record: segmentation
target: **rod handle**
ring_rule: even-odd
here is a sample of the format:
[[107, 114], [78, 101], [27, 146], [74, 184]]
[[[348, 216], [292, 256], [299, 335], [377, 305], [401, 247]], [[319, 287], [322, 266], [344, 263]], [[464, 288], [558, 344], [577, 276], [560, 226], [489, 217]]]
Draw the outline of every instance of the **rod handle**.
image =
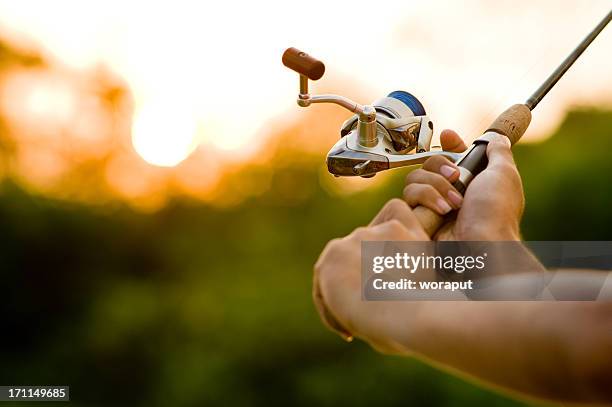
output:
[[493, 131], [508, 137], [513, 145], [522, 137], [530, 123], [532, 117], [530, 109], [524, 104], [515, 104], [504, 111], [496, 118], [486, 131]]
[[[531, 111], [525, 104], [515, 104], [507, 109], [498, 116], [484, 133], [491, 131], [507, 136], [510, 140], [513, 145], [522, 137], [530, 123], [531, 119]], [[430, 237], [434, 236], [445, 220], [434, 211], [422, 206], [417, 206], [413, 210], [423, 228]], [[487, 157], [482, 157], [483, 161]]]
[[433, 237], [438, 230], [443, 224], [443, 219], [440, 215], [435, 212], [424, 206], [418, 206], [414, 207], [413, 212], [416, 216], [419, 222], [429, 237]]
[[291, 47], [286, 50], [283, 54], [282, 59], [283, 64], [290, 69], [312, 80], [317, 80], [321, 78], [325, 71], [325, 67], [322, 62], [295, 48]]

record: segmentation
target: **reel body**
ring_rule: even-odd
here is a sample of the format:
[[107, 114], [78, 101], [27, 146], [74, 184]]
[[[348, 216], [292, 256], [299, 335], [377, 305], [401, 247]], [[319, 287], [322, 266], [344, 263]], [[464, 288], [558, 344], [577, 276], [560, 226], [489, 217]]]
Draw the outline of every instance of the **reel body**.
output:
[[395, 91], [371, 104], [376, 112], [376, 140], [368, 146], [360, 142], [358, 122], [360, 118], [356, 114], [343, 123], [340, 130], [341, 139], [333, 146], [327, 156], [327, 165], [330, 173], [337, 176], [355, 176], [370, 177], [381, 171], [393, 168], [419, 164], [432, 154], [423, 154], [429, 152], [433, 131], [433, 123], [426, 114], [420, 102], [411, 94], [401, 91]]
[[433, 155], [444, 155], [455, 162], [461, 155], [454, 153], [431, 150], [431, 141], [433, 134], [433, 123], [426, 114], [424, 107], [414, 96], [407, 92], [399, 91], [392, 92], [387, 96], [374, 101], [371, 105], [361, 105], [347, 98], [337, 95], [309, 95], [308, 90], [308, 79], [318, 80], [324, 74], [324, 65], [319, 61], [294, 48], [290, 48], [283, 54], [283, 64], [300, 74], [300, 91], [297, 102], [301, 107], [307, 107], [314, 103], [335, 103], [356, 114], [343, 123], [340, 130], [340, 139], [330, 150], [327, 156], [328, 171], [335, 176], [351, 176], [372, 177], [378, 172], [390, 169], [421, 164]]

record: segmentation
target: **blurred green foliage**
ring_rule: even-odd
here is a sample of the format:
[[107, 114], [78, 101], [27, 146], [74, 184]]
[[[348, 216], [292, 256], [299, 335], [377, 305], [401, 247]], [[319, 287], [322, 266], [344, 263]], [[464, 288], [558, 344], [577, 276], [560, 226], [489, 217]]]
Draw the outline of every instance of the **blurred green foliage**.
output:
[[[401, 193], [404, 172], [389, 173], [383, 186], [345, 197], [330, 196], [320, 185], [322, 157], [313, 157], [312, 165], [302, 164], [275, 170], [269, 192], [229, 209], [220, 209], [185, 200], [175, 201], [155, 214], [139, 214], [125, 207], [93, 208], [32, 196], [10, 182], [3, 183], [0, 195], [0, 275], [2, 279], [0, 384], [69, 384], [73, 406], [123, 405], [142, 406], [258, 405], [425, 405], [448, 406], [469, 405], [514, 406], [522, 404], [438, 371], [412, 359], [378, 355], [361, 342], [346, 344], [321, 326], [310, 299], [312, 265], [326, 242], [366, 223], [388, 198]], [[608, 188], [612, 165], [608, 152], [612, 146], [612, 112], [578, 111], [570, 113], [555, 136], [542, 143], [517, 146], [516, 157], [524, 180], [527, 203], [523, 226], [525, 240], [610, 239], [612, 189]], [[287, 193], [287, 176], [293, 188], [306, 188], [312, 192], [299, 201], [286, 202], [278, 196]]]
[[612, 149], [612, 111], [578, 110], [569, 113], [561, 126], [552, 137], [541, 143], [532, 145], [517, 145], [515, 152], [516, 161], [523, 178], [526, 196], [526, 212], [521, 226], [526, 240], [612, 240], [612, 232], [609, 227], [612, 223], [612, 188], [610, 187], [612, 178], [612, 160], [610, 156]]

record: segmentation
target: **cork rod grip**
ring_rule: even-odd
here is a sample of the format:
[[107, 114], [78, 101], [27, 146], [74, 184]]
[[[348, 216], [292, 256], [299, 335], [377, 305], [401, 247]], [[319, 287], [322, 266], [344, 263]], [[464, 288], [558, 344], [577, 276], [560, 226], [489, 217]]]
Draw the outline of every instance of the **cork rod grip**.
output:
[[[506, 110], [496, 118], [494, 122], [490, 125], [486, 132], [491, 131], [502, 134], [508, 137], [513, 145], [522, 137], [530, 123], [531, 119], [531, 112], [527, 106], [523, 104], [515, 104]], [[423, 206], [416, 206], [413, 211], [423, 228], [430, 237], [433, 237], [438, 230], [442, 225], [444, 221], [442, 217], [435, 212]]]
[[530, 123], [531, 119], [531, 112], [527, 106], [523, 104], [515, 104], [499, 115], [486, 131], [493, 131], [508, 137], [513, 145], [522, 137]]
[[312, 80], [317, 80], [321, 78], [325, 71], [325, 67], [322, 62], [295, 48], [291, 47], [286, 50], [283, 54], [282, 59], [283, 64], [290, 69], [297, 72], [302, 75], [307, 77]]

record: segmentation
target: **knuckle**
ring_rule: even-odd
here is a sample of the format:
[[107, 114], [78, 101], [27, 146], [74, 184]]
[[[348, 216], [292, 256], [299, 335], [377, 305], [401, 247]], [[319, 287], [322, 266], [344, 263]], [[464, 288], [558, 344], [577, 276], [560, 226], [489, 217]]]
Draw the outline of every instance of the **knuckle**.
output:
[[412, 184], [409, 184], [404, 187], [402, 194], [404, 197], [408, 197], [410, 195], [410, 191], [414, 188]]
[[414, 204], [413, 203], [413, 199], [414, 195], [412, 191], [414, 190], [414, 186], [412, 185], [407, 185], [403, 190], [402, 195], [403, 199], [410, 205]]
[[395, 235], [396, 234], [404, 233], [406, 231], [406, 227], [398, 220], [396, 219], [392, 219], [387, 222], [387, 226], [390, 231]]
[[443, 192], [451, 187], [450, 182], [441, 175], [433, 172], [429, 172], [424, 182], [433, 188]]
[[328, 246], [333, 247], [337, 247], [335, 246], [341, 245], [342, 241], [342, 239], [340, 238], [334, 238], [328, 242]]
[[411, 184], [404, 189], [404, 195], [407, 201], [423, 204], [436, 199], [440, 194], [432, 185], [428, 184]]
[[367, 234], [367, 228], [363, 226], [360, 226], [353, 230], [353, 232], [346, 238], [353, 239], [362, 240]]
[[324, 248], [320, 256], [314, 266], [315, 276], [320, 275], [322, 270], [327, 263], [330, 258], [334, 257], [335, 254], [342, 249], [342, 239], [336, 238], [329, 241]]
[[426, 160], [424, 164], [423, 163], [423, 168], [430, 171], [436, 171], [443, 165], [450, 163], [450, 162], [446, 157], [438, 155], [439, 156], [433, 156]]
[[410, 184], [413, 183], [418, 182], [426, 171], [421, 168], [420, 168], [413, 170], [407, 174], [405, 181], [406, 184]]
[[428, 184], [421, 184], [419, 189], [417, 193], [420, 198], [425, 199], [432, 197], [435, 197], [438, 193], [436, 189], [432, 185]]
[[324, 254], [328, 254], [332, 252], [336, 252], [342, 248], [342, 239], [338, 238], [335, 238], [328, 242], [323, 252]]
[[413, 197], [417, 196], [419, 192], [422, 188], [424, 184], [409, 184], [404, 188], [403, 195], [406, 197]]
[[385, 210], [392, 214], [397, 213], [402, 210], [406, 208], [406, 203], [402, 200], [398, 198], [392, 198], [385, 206]]

